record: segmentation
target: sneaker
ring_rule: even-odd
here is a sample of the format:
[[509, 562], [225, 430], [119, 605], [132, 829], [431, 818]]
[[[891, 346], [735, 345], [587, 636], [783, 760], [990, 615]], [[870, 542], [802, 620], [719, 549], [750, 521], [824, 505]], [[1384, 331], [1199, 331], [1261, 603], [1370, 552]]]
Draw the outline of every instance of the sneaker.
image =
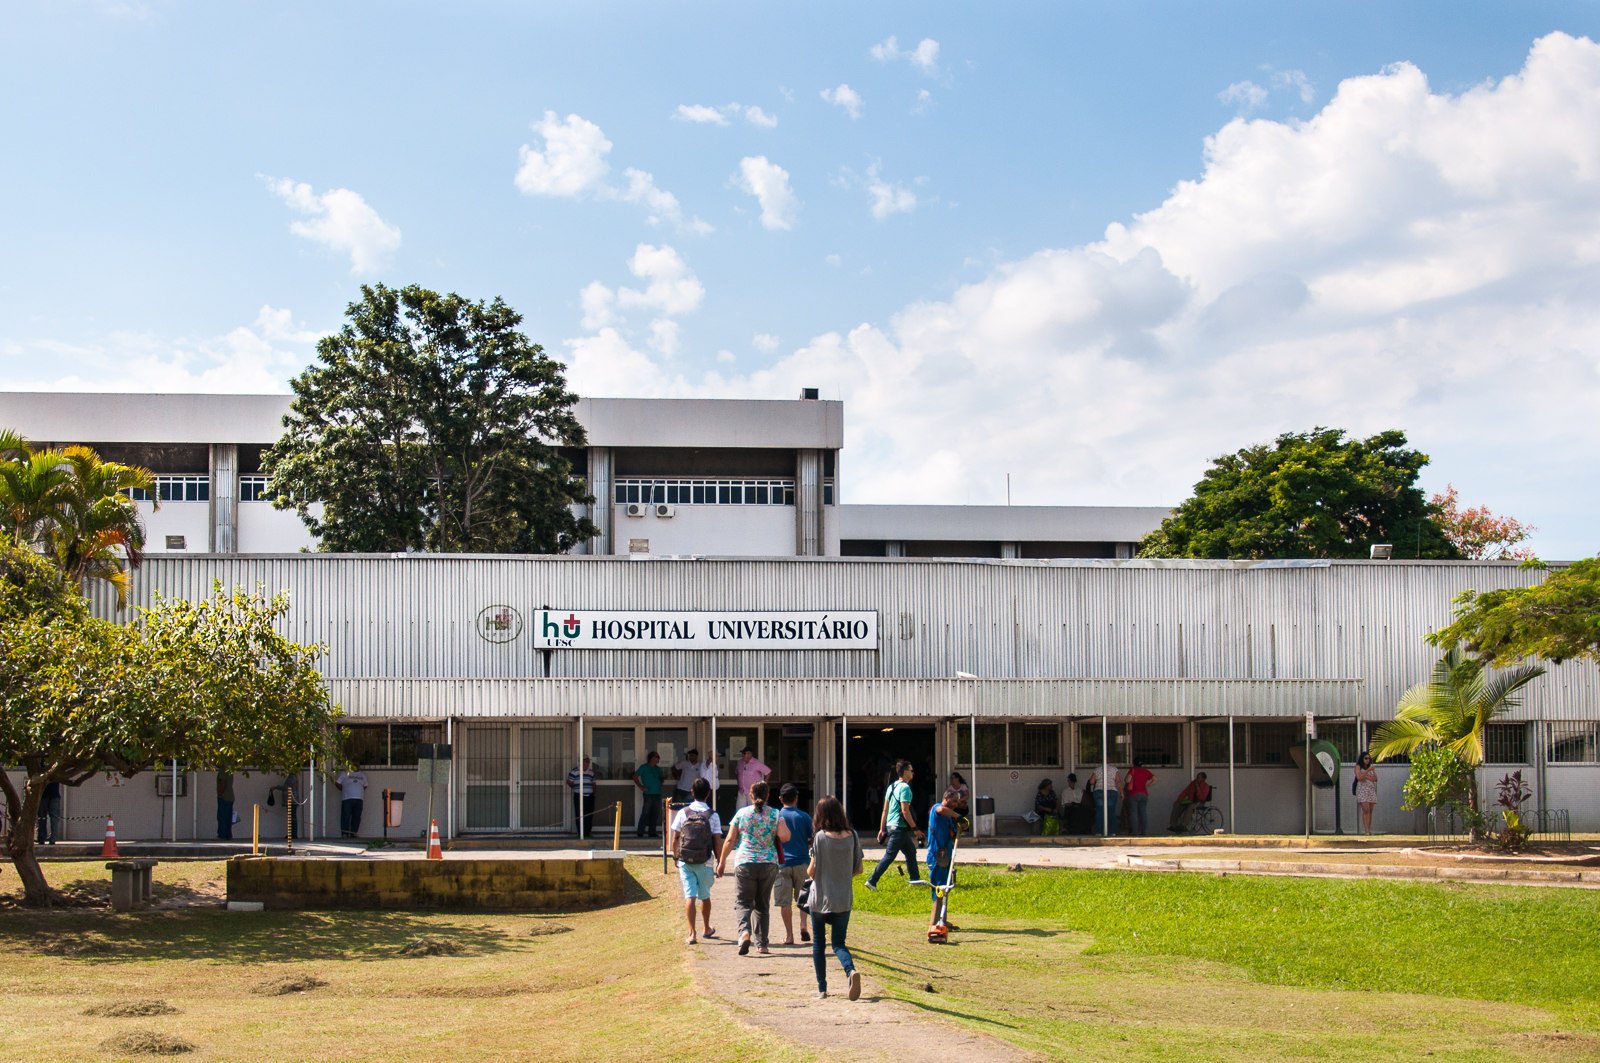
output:
[[868, 891], [877, 892], [877, 887], [875, 883], [870, 880], [866, 880], [863, 884]]
[[853, 1001], [858, 999], [860, 995], [861, 983], [860, 975], [858, 971], [852, 970], [849, 974], [849, 999]]
[[815, 995], [817, 999], [826, 999], [828, 995], [827, 991], [823, 990], [822, 991], [818, 991]]

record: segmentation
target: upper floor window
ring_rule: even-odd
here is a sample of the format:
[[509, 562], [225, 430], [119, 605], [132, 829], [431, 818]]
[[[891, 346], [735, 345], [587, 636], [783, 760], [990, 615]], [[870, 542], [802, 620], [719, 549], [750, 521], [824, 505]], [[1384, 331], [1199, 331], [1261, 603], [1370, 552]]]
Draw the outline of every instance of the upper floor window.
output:
[[[156, 477], [155, 498], [162, 502], [209, 502], [210, 477], [206, 475], [163, 475]], [[131, 488], [126, 493], [137, 501], [151, 501], [151, 493], [141, 488]]]
[[685, 505], [794, 505], [794, 481], [789, 479], [710, 480], [690, 479], [630, 479], [617, 480], [615, 487], [615, 503], [620, 504], [635, 503]]
[[252, 475], [239, 477], [239, 501], [244, 502], [270, 502], [273, 496], [269, 492], [269, 477]]

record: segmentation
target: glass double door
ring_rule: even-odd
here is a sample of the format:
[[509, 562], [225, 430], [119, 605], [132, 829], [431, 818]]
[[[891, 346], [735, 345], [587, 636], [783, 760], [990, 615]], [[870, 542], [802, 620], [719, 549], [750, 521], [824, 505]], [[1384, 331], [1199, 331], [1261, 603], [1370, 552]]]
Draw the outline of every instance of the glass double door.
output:
[[559, 725], [469, 726], [464, 727], [462, 767], [465, 787], [462, 826], [465, 831], [506, 831], [553, 832], [571, 829], [572, 812], [567, 801], [565, 743], [566, 729]]
[[595, 779], [595, 805], [594, 830], [598, 836], [615, 830], [615, 817], [620, 816], [623, 831], [635, 831], [642, 811], [642, 793], [633, 781], [635, 771], [653, 752], [658, 755], [663, 801], [670, 800], [676, 784], [671, 769], [684, 758], [689, 746], [688, 727], [623, 726], [625, 727], [594, 727], [587, 736]]

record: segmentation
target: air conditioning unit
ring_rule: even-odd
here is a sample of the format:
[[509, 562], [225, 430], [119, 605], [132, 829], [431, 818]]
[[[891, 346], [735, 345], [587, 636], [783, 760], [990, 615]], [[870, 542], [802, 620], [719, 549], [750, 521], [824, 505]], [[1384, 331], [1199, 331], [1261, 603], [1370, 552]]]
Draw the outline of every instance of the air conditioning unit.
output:
[[676, 506], [665, 504], [659, 504], [655, 506], [655, 515], [659, 518], [670, 518], [676, 515]]
[[631, 518], [642, 518], [646, 515], [648, 507], [646, 504], [638, 503], [629, 503], [626, 508], [626, 515]]

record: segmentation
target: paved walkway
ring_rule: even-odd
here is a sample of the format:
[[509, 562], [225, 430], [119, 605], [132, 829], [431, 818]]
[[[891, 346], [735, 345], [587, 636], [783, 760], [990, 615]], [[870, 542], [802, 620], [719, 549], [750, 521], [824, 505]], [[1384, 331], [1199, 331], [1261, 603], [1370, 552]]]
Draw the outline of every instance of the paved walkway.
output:
[[904, 1003], [878, 995], [879, 988], [864, 970], [861, 999], [848, 1001], [848, 986], [829, 949], [829, 998], [817, 999], [811, 944], [797, 944], [785, 947], [779, 910], [772, 908], [772, 954], [761, 957], [754, 949], [744, 958], [737, 954], [737, 920], [734, 909], [734, 879], [731, 871], [713, 888], [713, 924], [719, 936], [694, 946], [692, 966], [701, 983], [723, 998], [742, 1022], [767, 1029], [790, 1041], [822, 1052], [830, 1060], [896, 1063], [1018, 1063], [1036, 1058], [1010, 1045], [948, 1024]]

